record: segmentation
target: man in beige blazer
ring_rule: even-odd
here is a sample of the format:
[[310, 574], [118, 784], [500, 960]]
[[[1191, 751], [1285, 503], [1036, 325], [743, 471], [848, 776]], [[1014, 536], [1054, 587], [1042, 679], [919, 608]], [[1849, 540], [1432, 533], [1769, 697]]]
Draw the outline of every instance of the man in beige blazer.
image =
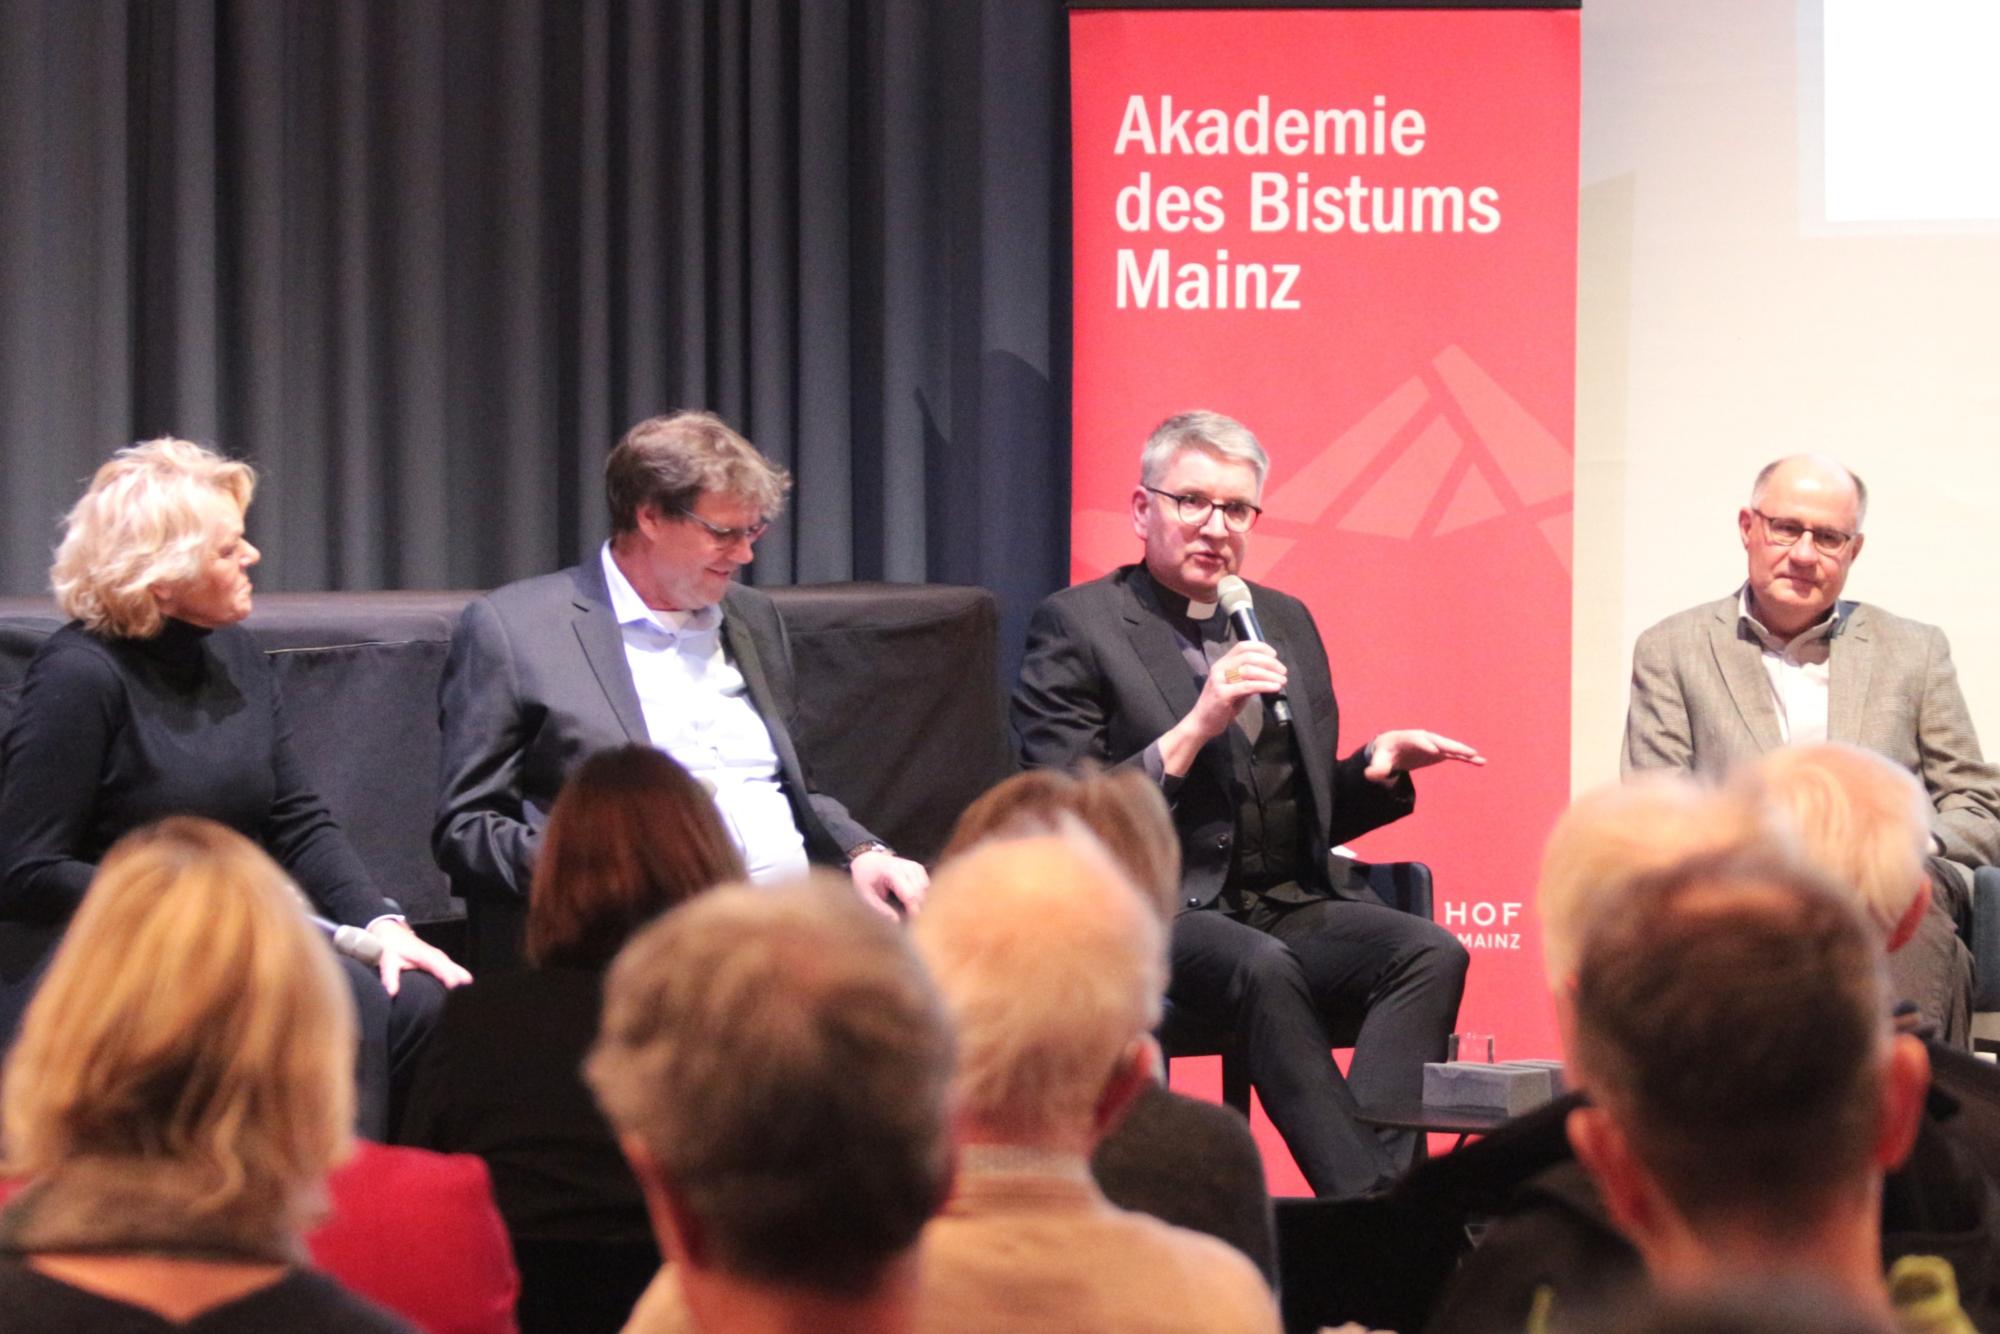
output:
[[1675, 614], [1644, 632], [1637, 642], [1622, 759], [1623, 771], [1675, 767], [1718, 779], [1737, 762], [1789, 743], [1846, 742], [1877, 751], [1920, 778], [1934, 806], [1930, 870], [1938, 911], [1928, 920], [1896, 969], [1896, 982], [1953, 1041], [1962, 1041], [1969, 1021], [1971, 962], [1956, 932], [1969, 924], [1973, 870], [2000, 861], [2000, 771], [1984, 760], [1941, 630], [1839, 597], [1849, 570], [1863, 549], [1867, 488], [1846, 467], [1817, 455], [1776, 460], [1760, 472], [1737, 521], [1749, 568], [1746, 584], [1732, 596]]

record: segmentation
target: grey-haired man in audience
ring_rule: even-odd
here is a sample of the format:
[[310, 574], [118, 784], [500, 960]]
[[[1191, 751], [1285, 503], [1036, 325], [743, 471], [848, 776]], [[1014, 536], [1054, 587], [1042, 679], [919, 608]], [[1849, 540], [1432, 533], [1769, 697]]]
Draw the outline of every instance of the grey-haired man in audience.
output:
[[953, 1038], [937, 993], [898, 928], [868, 912], [840, 882], [822, 873], [813, 880], [770, 889], [724, 888], [675, 909], [629, 944], [608, 977], [602, 1029], [586, 1071], [640, 1181], [667, 1264], [626, 1327], [640, 1334], [689, 1329], [714, 1334], [806, 1329], [887, 1334], [913, 1328], [917, 1290], [916, 1240], [948, 1189], [952, 1159], [946, 1104]]
[[926, 1230], [923, 1247], [921, 1327], [944, 1334], [1134, 1329], [1193, 1334], [1261, 1334], [1279, 1328], [1272, 1296], [1252, 1263], [1228, 1243], [1109, 1205], [1092, 1180], [1088, 1155], [1152, 1077], [1166, 954], [1159, 921], [1097, 843], [1080, 831], [1062, 836], [1003, 840], [982, 845], [942, 867], [929, 906], [911, 930], [918, 950], [930, 967], [957, 1028], [960, 1058], [953, 1089], [960, 1171], [951, 1201]]

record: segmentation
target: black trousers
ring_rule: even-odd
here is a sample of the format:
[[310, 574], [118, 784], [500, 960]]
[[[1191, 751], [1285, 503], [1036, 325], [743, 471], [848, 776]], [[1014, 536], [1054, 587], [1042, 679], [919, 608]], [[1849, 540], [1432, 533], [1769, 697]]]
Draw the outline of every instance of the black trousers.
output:
[[[442, 1013], [445, 988], [429, 974], [407, 971], [401, 975], [399, 995], [389, 998], [374, 969], [340, 955], [338, 962], [355, 1001], [359, 1042], [356, 1057], [356, 1134], [386, 1143], [422, 1053]], [[21, 1016], [38, 987], [63, 928], [0, 922], [0, 1057], [12, 1048]]]
[[356, 1134], [378, 1142], [388, 1142], [421, 1057], [442, 1013], [446, 988], [431, 975], [406, 969], [399, 978], [399, 994], [390, 998], [375, 969], [341, 955], [338, 960], [355, 1000], [359, 1043], [356, 1056]]
[[[1169, 999], [1174, 1005], [1229, 1031], [1247, 1063], [1249, 1080], [1313, 1190], [1321, 1196], [1352, 1196], [1383, 1187], [1407, 1168], [1415, 1147], [1415, 1132], [1375, 1132], [1356, 1120], [1357, 1103], [1419, 1102], [1424, 1062], [1442, 1060], [1460, 1003], [1469, 956], [1452, 934], [1430, 921], [1377, 904], [1328, 898], [1295, 906], [1260, 899], [1239, 913], [1210, 908], [1181, 913], [1174, 924]], [[1351, 1035], [1354, 1047], [1350, 1077], [1344, 1080], [1330, 1052]]]

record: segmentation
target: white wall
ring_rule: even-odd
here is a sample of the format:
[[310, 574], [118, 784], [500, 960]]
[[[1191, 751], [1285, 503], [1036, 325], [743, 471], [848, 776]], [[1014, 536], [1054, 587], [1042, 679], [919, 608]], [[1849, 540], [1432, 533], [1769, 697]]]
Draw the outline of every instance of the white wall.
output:
[[[1832, 452], [1864, 476], [1872, 490], [1867, 545], [1849, 579], [1847, 594], [1944, 627], [1989, 754], [2000, 751], [2000, 596], [1992, 553], [2000, 544], [2000, 231], [1832, 233], [1817, 225], [1816, 200], [1802, 200], [1800, 67], [1806, 59], [1808, 93], [1816, 86], [1815, 0], [1584, 0], [1572, 780], [1578, 791], [1615, 777], [1632, 641], [1652, 621], [1735, 588], [1745, 568], [1733, 521], [1756, 469], [1773, 456], [1808, 448]], [[1991, 140], [1967, 170], [2000, 171]], [[1809, 114], [1802, 136], [1818, 138]]]

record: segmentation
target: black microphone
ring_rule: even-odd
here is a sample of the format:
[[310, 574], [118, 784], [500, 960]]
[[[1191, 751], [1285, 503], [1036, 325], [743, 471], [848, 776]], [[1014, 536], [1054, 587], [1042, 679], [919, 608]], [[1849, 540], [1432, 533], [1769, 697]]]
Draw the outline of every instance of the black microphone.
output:
[[[1268, 643], [1255, 612], [1251, 591], [1243, 579], [1233, 574], [1222, 577], [1217, 587], [1219, 605], [1228, 617], [1240, 641]], [[1292, 712], [1284, 695], [1280, 692], [1266, 697], [1271, 716], [1278, 725], [1289, 727], [1292, 722]]]

